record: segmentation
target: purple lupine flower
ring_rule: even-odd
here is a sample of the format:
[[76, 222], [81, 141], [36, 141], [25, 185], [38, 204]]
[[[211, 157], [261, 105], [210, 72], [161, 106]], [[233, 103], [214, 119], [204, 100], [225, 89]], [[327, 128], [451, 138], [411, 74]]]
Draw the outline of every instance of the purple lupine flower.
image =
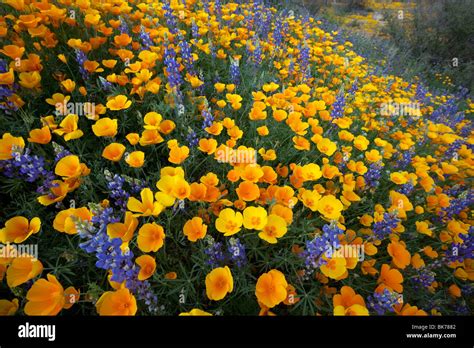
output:
[[[93, 213], [92, 221], [83, 221], [79, 219], [75, 222], [76, 228], [80, 237], [87, 240], [79, 244], [79, 247], [88, 253], [94, 253], [102, 251], [104, 244], [109, 242], [109, 238], [106, 232], [108, 224], [117, 222], [120, 220], [114, 216], [114, 212], [112, 208], [102, 208], [99, 204], [91, 205], [91, 209]], [[98, 224], [98, 227], [93, 226]]]
[[172, 208], [172, 213], [175, 214], [176, 214], [181, 211], [185, 211], [185, 200], [177, 200], [177, 201]]
[[230, 70], [230, 77], [231, 83], [236, 85], [240, 85], [241, 79], [240, 69], [238, 60], [231, 59]]
[[329, 252], [337, 250], [340, 246], [338, 236], [343, 233], [343, 230], [338, 227], [336, 223], [323, 225], [322, 233], [311, 240], [305, 243], [305, 249], [300, 255], [304, 260], [306, 269], [305, 272], [307, 276], [320, 266], [325, 264], [326, 262], [323, 258], [324, 255], [329, 256]]
[[459, 237], [464, 241], [461, 243], [451, 243], [450, 247], [446, 253], [446, 259], [449, 263], [459, 261], [457, 262], [462, 262], [466, 259], [473, 258], [474, 254], [474, 227], [470, 225], [468, 233], [463, 234], [459, 234]]
[[457, 98], [451, 97], [446, 103], [438, 107], [429, 117], [430, 120], [436, 123], [440, 123], [444, 124], [453, 128], [460, 122], [464, 119], [464, 114], [458, 112]]
[[332, 104], [331, 118], [334, 119], [340, 118], [344, 116], [344, 110], [346, 102], [345, 101], [345, 97], [343, 92], [342, 92], [337, 95], [337, 96], [335, 101], [333, 105]]
[[367, 300], [368, 304], [367, 307], [372, 310], [378, 315], [383, 315], [389, 312], [394, 312], [393, 306], [400, 302], [399, 301], [400, 295], [385, 288], [380, 294], [376, 292], [372, 295], [368, 296]]
[[348, 94], [353, 96], [358, 89], [358, 80], [356, 79], [349, 90], [348, 89]]
[[123, 187], [125, 183], [125, 179], [121, 176], [116, 174], [112, 177], [111, 175], [105, 175], [107, 182], [107, 188], [109, 191], [109, 197], [112, 203], [118, 207], [123, 211], [125, 211], [128, 200], [130, 195]]
[[110, 91], [113, 87], [113, 84], [101, 76], [99, 76], [99, 81], [102, 89], [106, 91]]
[[54, 184], [53, 182], [56, 178], [55, 174], [51, 171], [48, 171], [44, 174], [43, 179], [41, 185], [37, 187], [36, 192], [43, 195], [51, 193], [51, 188], [52, 188], [58, 185], [59, 184]]
[[426, 89], [422, 83], [419, 83], [416, 88], [415, 97], [415, 99], [421, 102], [422, 103], [426, 104], [429, 99], [425, 96], [428, 94], [428, 90]]
[[212, 40], [211, 42], [210, 40], [209, 45], [210, 54], [213, 60], [215, 60], [216, 56], [216, 47], [212, 44]]
[[5, 176], [11, 178], [17, 178], [30, 183], [37, 182], [42, 183], [36, 188], [36, 192], [42, 194], [48, 194], [53, 186], [53, 182], [56, 178], [54, 173], [50, 170], [46, 169], [46, 162], [44, 158], [40, 156], [30, 154], [30, 149], [25, 149], [23, 153], [18, 149], [13, 149], [12, 153], [13, 157], [11, 159], [0, 161], [0, 172]]
[[0, 73], [4, 73], [9, 71], [9, 68], [7, 63], [4, 59], [0, 59]]
[[463, 99], [467, 97], [469, 93], [469, 89], [462, 86], [458, 86], [458, 92], [453, 96], [457, 99]]
[[222, 9], [222, 5], [220, 1], [221, 0], [215, 0], [214, 4], [215, 14], [216, 12], [216, 17], [219, 21], [221, 19]]
[[129, 250], [123, 251], [121, 248], [123, 241], [119, 238], [110, 239], [107, 233], [107, 225], [120, 221], [115, 215], [112, 208], [103, 208], [97, 204], [90, 204], [90, 208], [93, 213], [92, 221], [86, 221], [75, 218], [75, 226], [81, 239], [87, 239], [78, 246], [86, 252], [95, 255], [97, 259], [96, 263], [96, 267], [112, 272], [111, 280], [120, 283], [125, 282], [128, 289], [137, 296], [137, 300], [144, 300], [151, 314], [157, 312], [157, 298], [152, 292], [151, 287], [148, 281], [142, 281], [138, 280], [139, 269], [133, 261], [133, 252]]
[[62, 146], [54, 142], [52, 143], [55, 156], [54, 162], [56, 163], [61, 159], [69, 155], [71, 155], [71, 152], [67, 150]]
[[405, 195], [408, 195], [413, 191], [414, 187], [413, 183], [410, 181], [405, 184], [401, 185], [399, 189], [399, 193], [401, 193]]
[[214, 121], [214, 118], [211, 112], [206, 108], [204, 108], [201, 113], [201, 114], [203, 118], [203, 123], [202, 128], [204, 129], [208, 127], [211, 127]]
[[465, 124], [460, 131], [459, 134], [461, 137], [466, 138], [470, 135], [473, 130], [474, 126], [474, 123], [470, 122], [470, 123]]
[[283, 25], [283, 36], [286, 36], [289, 32], [289, 25], [288, 21], [285, 21]]
[[121, 34], [125, 34], [130, 35], [130, 31], [128, 26], [124, 18], [120, 17], [119, 16], [120, 23], [119, 28], [119, 32], [120, 30]]
[[281, 45], [283, 41], [283, 32], [282, 21], [281, 17], [277, 17], [275, 23], [275, 27], [273, 33], [273, 40], [275, 47], [280, 48]]
[[[18, 109], [17, 105], [13, 102], [7, 99], [10, 97], [19, 89], [19, 86], [16, 82], [11, 85], [0, 85], [0, 109], [5, 111], [5, 113], [10, 114], [14, 111], [17, 111]], [[0, 58], [0, 73], [5, 73], [9, 71], [8, 65], [6, 61]]]
[[444, 153], [444, 159], [449, 160], [450, 160], [456, 157], [458, 155], [456, 155], [461, 146], [465, 144], [465, 140], [463, 139], [457, 139], [459, 140], [455, 140]]
[[187, 41], [180, 35], [179, 38], [179, 42], [178, 46], [180, 47], [181, 53], [182, 61], [189, 74], [194, 75], [195, 75], [194, 63], [194, 59], [192, 53], [191, 47]]
[[3, 85], [0, 85], [0, 99], [6, 99], [10, 97], [14, 94], [14, 90], [11, 87]]
[[227, 249], [230, 255], [230, 260], [235, 263], [238, 267], [241, 267], [246, 264], [247, 260], [246, 256], [245, 247], [240, 241], [238, 238], [233, 238], [233, 237], [229, 239], [228, 245], [228, 249]]
[[131, 267], [126, 284], [127, 288], [137, 295], [137, 299], [144, 301], [146, 306], [148, 307], [148, 311], [152, 314], [156, 314], [158, 311], [158, 298], [156, 294], [154, 294], [149, 281], [147, 280], [142, 281], [138, 280], [139, 268], [135, 265], [130, 266], [130, 263], [128, 262], [126, 267]]
[[463, 303], [459, 303], [455, 302], [457, 303], [452, 304], [452, 310], [455, 314], [457, 316], [463, 315], [464, 316], [472, 315], [470, 308], [469, 308], [465, 302]]
[[191, 130], [188, 134], [186, 138], [187, 141], [190, 147], [197, 147], [199, 140], [197, 135], [195, 131], [193, 130]]
[[255, 47], [253, 51], [250, 56], [250, 58], [254, 64], [255, 67], [257, 67], [261, 65], [262, 61], [262, 49], [260, 43], [258, 39], [256, 39], [255, 42]]
[[429, 268], [425, 267], [421, 267], [421, 268], [416, 270], [416, 274], [412, 277], [411, 276], [410, 280], [413, 284], [413, 289], [417, 290], [420, 289], [429, 288], [431, 285], [435, 280], [436, 273], [435, 273]]
[[217, 267], [221, 265], [225, 260], [225, 256], [223, 250], [223, 245], [221, 242], [217, 242], [210, 236], [206, 236], [206, 238], [205, 239], [208, 245], [204, 252], [208, 257], [207, 263], [213, 267]]
[[192, 32], [192, 38], [196, 40], [200, 37], [199, 30], [199, 28], [194, 19], [193, 17], [192, 20], [192, 29], [191, 34]]
[[272, 20], [273, 20], [272, 13], [269, 9], [265, 9], [263, 16], [264, 18], [261, 25], [259, 27], [259, 37], [262, 39], [267, 40], [271, 28]]
[[253, 6], [252, 11], [253, 15], [252, 20], [253, 18], [253, 25], [254, 27], [260, 25], [261, 21], [263, 5], [263, 1], [261, 0], [254, 0], [253, 2]]
[[176, 58], [176, 51], [171, 47], [169, 46], [165, 48], [164, 58], [164, 62], [168, 76], [168, 81], [171, 88], [176, 90], [176, 92], [179, 92], [179, 88], [182, 83], [182, 77], [179, 68], [180, 66]]
[[48, 171], [45, 167], [45, 158], [35, 155], [31, 155], [31, 150], [27, 148], [23, 152], [19, 149], [13, 149], [11, 159], [0, 161], [0, 168], [3, 175], [9, 178], [18, 178], [31, 183], [36, 181], [43, 177], [47, 176]]
[[310, 56], [310, 50], [309, 46], [305, 43], [303, 47], [300, 46], [299, 62], [300, 72], [302, 74], [302, 78], [303, 82], [307, 80], [311, 75], [311, 71], [309, 62]]
[[210, 14], [210, 9], [209, 0], [202, 0], [202, 3], [204, 11], [208, 14]]
[[87, 70], [84, 68], [84, 64], [86, 60], [87, 62], [87, 57], [85, 53], [81, 50], [80, 49], [76, 49], [75, 51], [76, 55], [76, 61], [79, 67], [79, 70], [81, 75], [84, 80], [86, 80], [89, 78], [89, 74]]
[[465, 209], [474, 205], [474, 190], [470, 189], [461, 193], [459, 197], [450, 200], [450, 205], [444, 208], [440, 213], [441, 217], [445, 219], [450, 219], [460, 213]]
[[462, 293], [466, 296], [472, 296], [474, 293], [474, 286], [471, 282], [471, 284], [465, 284], [460, 286]]
[[145, 50], [149, 50], [151, 46], [155, 45], [154, 44], [153, 40], [151, 38], [150, 34], [144, 29], [146, 28], [142, 26], [140, 32], [139, 37], [142, 43], [142, 49]]
[[167, 25], [170, 32], [174, 35], [178, 33], [178, 22], [176, 16], [174, 15], [170, 5], [170, 1], [165, 1], [162, 7], [162, 8], [165, 12], [165, 16]]
[[107, 182], [108, 196], [111, 202], [115, 207], [119, 208], [121, 212], [125, 212], [127, 203], [130, 196], [138, 194], [142, 189], [146, 187], [146, 183], [138, 179], [134, 179], [129, 177], [125, 175], [112, 174], [107, 169], [103, 171]]
[[412, 159], [415, 153], [413, 150], [409, 150], [411, 151], [404, 151], [399, 153], [399, 157], [397, 163], [395, 167], [398, 169], [401, 168], [407, 168], [410, 164], [411, 166]]
[[377, 187], [379, 184], [379, 179], [380, 179], [382, 175], [382, 171], [383, 165], [379, 162], [375, 162], [377, 163], [372, 163], [369, 167], [368, 171], [365, 173], [364, 178], [367, 186], [371, 188]]
[[382, 221], [378, 221], [373, 224], [372, 228], [374, 235], [377, 239], [382, 240], [388, 237], [394, 228], [395, 229], [398, 225], [399, 221], [400, 221], [396, 214], [392, 213], [389, 213], [385, 212], [383, 216], [383, 220]]

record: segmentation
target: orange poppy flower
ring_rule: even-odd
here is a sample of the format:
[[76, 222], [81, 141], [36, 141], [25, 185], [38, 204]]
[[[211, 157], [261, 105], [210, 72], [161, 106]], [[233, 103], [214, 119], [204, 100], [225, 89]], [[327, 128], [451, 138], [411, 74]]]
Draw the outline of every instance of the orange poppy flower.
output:
[[193, 218], [189, 220], [184, 224], [183, 229], [184, 234], [185, 234], [190, 241], [195, 242], [199, 239], [205, 238], [207, 230], [207, 225], [203, 223], [203, 221], [201, 217], [193, 217]]
[[377, 282], [379, 285], [376, 290], [377, 292], [381, 292], [384, 288], [388, 288], [399, 293], [403, 292], [403, 287], [401, 284], [403, 281], [403, 276], [399, 271], [395, 269], [391, 269], [389, 265], [383, 264], [381, 269], [379, 278]]
[[44, 144], [48, 144], [51, 140], [52, 139], [50, 129], [48, 126], [45, 126], [40, 129], [34, 129], [29, 132], [29, 137], [27, 140], [32, 143]]
[[45, 206], [51, 205], [52, 204], [63, 200], [69, 191], [69, 185], [63, 181], [59, 180], [53, 180], [52, 182], [52, 186], [50, 189], [50, 193], [41, 196], [37, 198], [38, 202]]
[[137, 241], [139, 249], [144, 252], [151, 252], [151, 251], [155, 252], [159, 250], [163, 246], [165, 237], [165, 233], [164, 232], [163, 227], [153, 222], [154, 223], [146, 223], [139, 229]]
[[242, 182], [241, 182], [236, 190], [236, 192], [239, 198], [240, 199], [244, 201], [253, 201], [259, 198], [260, 196], [260, 191], [258, 185], [250, 181], [244, 181]]
[[84, 165], [79, 161], [79, 157], [75, 155], [69, 155], [64, 157], [58, 161], [55, 167], [55, 174], [67, 179], [70, 178], [74, 178], [78, 177], [83, 173], [84, 169]]
[[215, 139], [211, 138], [208, 139], [204, 138], [199, 140], [199, 144], [198, 149], [203, 152], [209, 155], [213, 154], [216, 150], [217, 146], [217, 142]]
[[409, 252], [406, 249], [404, 245], [397, 241], [394, 240], [388, 245], [387, 250], [389, 254], [392, 258], [392, 260], [396, 267], [403, 269], [410, 264], [411, 256]]
[[129, 166], [135, 168], [139, 168], [143, 166], [145, 159], [145, 153], [141, 151], [134, 151], [132, 152], [126, 156], [125, 161]]
[[116, 119], [104, 118], [100, 118], [102, 119], [97, 120], [95, 124], [92, 127], [93, 132], [96, 136], [101, 137], [113, 137], [117, 134], [118, 120]]
[[406, 316], [426, 316], [428, 315], [425, 311], [420, 309], [419, 310], [417, 306], [411, 306], [411, 305], [407, 303], [402, 306], [401, 304], [396, 305], [395, 307], [395, 311], [397, 315]]
[[63, 136], [65, 141], [77, 139], [83, 136], [83, 132], [78, 128], [78, 115], [69, 114], [62, 120], [58, 128], [53, 131], [53, 133]]
[[21, 150], [25, 147], [25, 143], [22, 137], [15, 137], [10, 134], [11, 133], [4, 133], [2, 137], [2, 139], [0, 139], [0, 160], [5, 160], [13, 158], [12, 153], [13, 149], [16, 148], [19, 150]]
[[152, 191], [148, 188], [143, 188], [140, 194], [142, 200], [141, 202], [134, 197], [130, 197], [127, 203], [127, 207], [130, 211], [134, 212], [133, 216], [156, 216], [160, 214], [164, 207], [158, 202], [154, 201], [153, 195]]
[[275, 269], [273, 269], [266, 273], [262, 274], [257, 281], [255, 294], [259, 302], [263, 303], [267, 308], [272, 308], [284, 301], [287, 297], [287, 292], [288, 284], [283, 273]]
[[16, 298], [11, 301], [5, 300], [0, 300], [0, 316], [10, 316], [14, 315], [17, 311], [19, 307], [19, 302]]
[[179, 314], [179, 316], [212, 316], [212, 314], [204, 311], [200, 309], [196, 309], [196, 308], [188, 312], [184, 312]]
[[25, 49], [24, 47], [20, 47], [16, 45], [7, 45], [2, 47], [4, 48], [2, 49], [0, 49], [0, 53], [2, 53], [13, 60], [17, 59], [22, 57], [25, 51]]
[[73, 288], [71, 287], [65, 290], [53, 274], [48, 274], [47, 279], [40, 279], [35, 282], [26, 295], [27, 302], [24, 308], [25, 314], [33, 316], [44, 315], [55, 316], [64, 308], [70, 307], [70, 302], [66, 300], [65, 294], [70, 293], [76, 294], [78, 292]]
[[14, 243], [21, 243], [27, 239], [30, 235], [38, 233], [41, 227], [41, 220], [37, 217], [33, 218], [29, 223], [28, 219], [22, 216], [16, 216], [6, 221], [4, 228], [0, 229], [0, 242], [3, 243], [13, 242]]
[[137, 305], [136, 300], [134, 296], [128, 288], [122, 288], [115, 291], [109, 291], [104, 293], [99, 299], [96, 304], [96, 309], [100, 316], [132, 316], [136, 314], [137, 310]]
[[119, 143], [111, 143], [105, 147], [102, 153], [102, 157], [103, 157], [111, 161], [118, 162], [122, 157], [126, 149], [127, 148], [123, 145]]
[[13, 69], [9, 69], [8, 71], [4, 73], [0, 73], [0, 85], [12, 85], [15, 80], [14, 74], [14, 70]]
[[106, 104], [107, 108], [108, 108], [113, 111], [117, 111], [127, 109], [131, 106], [132, 102], [128, 100], [126, 96], [122, 95], [117, 95], [116, 97], [110, 98]]
[[53, 227], [55, 230], [69, 234], [78, 234], [75, 223], [76, 219], [84, 221], [90, 221], [92, 218], [92, 214], [87, 207], [82, 207], [80, 208], [72, 208], [60, 211], [56, 216], [53, 222]]
[[339, 294], [334, 295], [333, 300], [334, 311], [334, 315], [367, 315], [369, 314], [365, 304], [365, 302], [361, 295], [357, 295], [351, 287], [347, 286], [343, 286]]
[[138, 280], [145, 280], [151, 277], [152, 276], [156, 269], [156, 262], [154, 258], [152, 256], [148, 255], [143, 255], [137, 258], [136, 258], [135, 262], [140, 266], [140, 270], [138, 276]]
[[339, 257], [335, 254], [332, 258], [328, 259], [326, 264], [323, 264], [320, 268], [321, 272], [326, 276], [332, 279], [337, 279], [344, 275], [347, 271], [347, 262], [345, 258], [343, 257]]
[[41, 80], [41, 76], [39, 72], [38, 71], [35, 71], [31, 72], [23, 72], [19, 74], [19, 84], [24, 87], [30, 89], [36, 88], [40, 86]]
[[43, 267], [42, 263], [38, 260], [33, 260], [33, 258], [26, 255], [21, 255], [13, 260], [9, 266], [6, 273], [7, 285], [11, 288], [16, 287], [32, 279], [38, 275], [43, 271]]
[[273, 244], [277, 243], [278, 239], [284, 236], [287, 232], [287, 228], [286, 221], [281, 217], [277, 215], [271, 214], [268, 217], [267, 221], [261, 232], [257, 235], [262, 239], [269, 243]]
[[224, 233], [224, 236], [230, 236], [240, 231], [243, 223], [243, 215], [239, 212], [234, 212], [231, 208], [227, 208], [220, 211], [219, 216], [216, 220], [215, 223], [216, 228], [219, 232]]
[[138, 218], [134, 217], [132, 213], [127, 211], [125, 214], [124, 223], [117, 222], [119, 223], [112, 223], [107, 225], [107, 234], [112, 238], [120, 238], [123, 242], [127, 242], [131, 240], [136, 229], [138, 225]]
[[227, 294], [232, 292], [234, 284], [232, 275], [228, 266], [213, 269], [206, 277], [205, 281], [206, 289], [206, 294], [209, 299], [216, 301], [223, 299]]

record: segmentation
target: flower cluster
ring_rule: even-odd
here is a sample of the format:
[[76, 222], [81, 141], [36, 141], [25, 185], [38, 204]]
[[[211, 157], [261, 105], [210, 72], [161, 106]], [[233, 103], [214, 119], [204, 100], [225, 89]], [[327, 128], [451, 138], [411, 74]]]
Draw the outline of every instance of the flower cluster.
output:
[[[122, 0], [84, 1], [5, 1], [0, 6], [0, 249], [7, 252], [12, 245], [40, 244], [39, 258], [0, 257], [0, 314], [61, 315], [63, 310], [100, 315], [162, 314], [167, 315], [257, 314], [264, 315], [454, 315], [472, 312], [473, 238], [474, 100], [465, 88], [435, 88], [421, 77], [407, 79], [394, 74], [389, 60], [373, 58], [372, 50], [390, 58], [391, 52], [362, 43], [354, 35], [323, 19], [297, 13], [292, 8], [274, 8], [262, 0], [247, 2], [168, 0], [142, 2]], [[35, 294], [51, 296], [52, 300], [40, 302]], [[82, 301], [66, 302], [71, 297]]]
[[376, 314], [381, 315], [391, 312], [394, 312], [394, 306], [400, 302], [400, 298], [398, 294], [387, 289], [385, 289], [381, 292], [376, 292], [368, 297], [367, 302], [368, 300], [368, 307], [373, 310]]
[[328, 254], [329, 258], [331, 250], [336, 249], [340, 247], [338, 236], [344, 232], [337, 225], [333, 224], [331, 225], [327, 224], [323, 226], [321, 235], [318, 235], [313, 239], [307, 242], [306, 243], [304, 253], [303, 251], [301, 255], [304, 259], [307, 270], [313, 271], [323, 265], [327, 263], [327, 259], [323, 258]]

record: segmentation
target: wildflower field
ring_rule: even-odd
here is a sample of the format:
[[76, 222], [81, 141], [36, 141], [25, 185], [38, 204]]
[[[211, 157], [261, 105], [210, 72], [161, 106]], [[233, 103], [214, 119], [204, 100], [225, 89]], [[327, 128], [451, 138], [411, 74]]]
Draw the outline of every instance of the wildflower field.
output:
[[432, 90], [419, 79], [404, 80], [365, 58], [347, 38], [323, 20], [262, 1], [132, 0], [4, 0], [0, 10], [0, 315], [472, 315], [474, 278], [472, 210], [474, 202], [473, 102], [467, 89]]

